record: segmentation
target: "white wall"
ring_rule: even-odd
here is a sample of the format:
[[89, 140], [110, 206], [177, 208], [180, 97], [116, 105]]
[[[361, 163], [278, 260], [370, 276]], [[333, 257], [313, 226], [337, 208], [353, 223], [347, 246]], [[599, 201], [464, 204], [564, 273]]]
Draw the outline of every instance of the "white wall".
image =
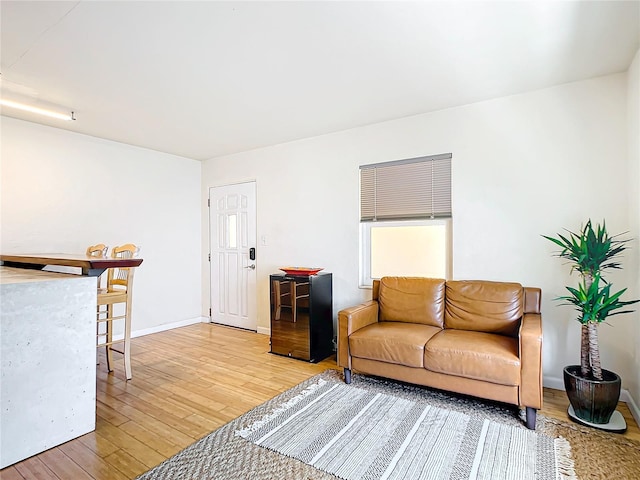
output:
[[141, 246], [140, 256], [145, 260], [134, 277], [132, 328], [134, 334], [157, 329], [163, 325], [200, 319], [202, 285], [200, 281], [201, 260], [200, 187], [201, 163], [196, 161], [0, 116], [1, 152], [1, 223], [0, 250], [4, 253], [33, 253], [48, 252], [83, 253], [89, 244], [105, 243], [111, 247], [130, 242]]
[[[617, 74], [407, 118], [204, 161], [202, 176], [204, 206], [208, 187], [252, 179], [257, 180], [258, 202], [258, 238], [266, 234], [269, 246], [258, 248], [258, 326], [265, 330], [269, 325], [268, 275], [285, 265], [321, 266], [334, 274], [334, 312], [369, 297], [371, 292], [358, 289], [358, 165], [449, 152], [453, 154], [453, 191], [454, 279], [480, 279], [514, 281], [543, 289], [544, 377], [561, 379], [563, 366], [579, 362], [579, 325], [570, 307], [560, 307], [552, 300], [577, 280], [562, 261], [551, 256], [555, 247], [540, 234], [552, 235], [566, 228], [578, 229], [590, 216], [595, 222], [605, 219], [611, 232], [630, 231], [631, 236], [639, 237], [638, 225], [630, 223], [627, 147], [627, 75]], [[632, 376], [635, 352], [633, 318], [615, 317], [612, 328], [601, 328], [602, 355], [605, 367], [619, 372], [627, 383]], [[203, 263], [203, 309], [208, 309], [208, 263]], [[629, 268], [611, 278], [617, 284], [627, 284], [635, 269]], [[208, 234], [203, 228], [203, 252], [208, 252]]]
[[[628, 255], [629, 260], [626, 266], [630, 273], [629, 292], [630, 298], [640, 299], [640, 237], [638, 233], [640, 229], [640, 50], [638, 50], [628, 72], [627, 94], [628, 122], [628, 137], [629, 179], [629, 203], [630, 207], [629, 222], [631, 229], [636, 233]], [[640, 304], [637, 304], [632, 318], [635, 331], [635, 349], [633, 374], [630, 378], [628, 388], [636, 402], [640, 407]], [[640, 422], [640, 418], [636, 419]]]

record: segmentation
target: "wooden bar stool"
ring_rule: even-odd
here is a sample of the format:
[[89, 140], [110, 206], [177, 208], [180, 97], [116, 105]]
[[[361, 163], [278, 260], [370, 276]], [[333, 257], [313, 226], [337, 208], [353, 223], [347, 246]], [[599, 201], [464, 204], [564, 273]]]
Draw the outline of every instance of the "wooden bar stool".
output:
[[[98, 309], [97, 316], [98, 327], [97, 340], [97, 347], [106, 347], [107, 368], [109, 372], [113, 371], [113, 361], [112, 350], [124, 355], [125, 376], [127, 380], [132, 378], [130, 355], [131, 325], [132, 295], [134, 268], [110, 268], [107, 273], [106, 288], [99, 288], [97, 298]], [[126, 244], [121, 246], [117, 246], [112, 249], [112, 258], [131, 258], [137, 255], [139, 248], [132, 244]], [[124, 321], [124, 334], [122, 339], [113, 340], [113, 321]], [[114, 308], [115, 304], [124, 304], [125, 313], [121, 315], [114, 315]], [[123, 350], [115, 350], [112, 345], [123, 343]], [[106, 327], [104, 333], [100, 333], [99, 324], [105, 324]], [[101, 305], [107, 308], [101, 309]]]

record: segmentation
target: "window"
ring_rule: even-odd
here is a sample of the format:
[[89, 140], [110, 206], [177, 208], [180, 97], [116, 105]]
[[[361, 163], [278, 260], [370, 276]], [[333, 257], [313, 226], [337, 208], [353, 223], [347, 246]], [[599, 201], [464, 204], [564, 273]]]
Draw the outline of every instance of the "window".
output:
[[422, 276], [441, 278], [451, 278], [451, 154], [440, 155], [360, 166], [361, 217], [360, 228], [360, 286], [371, 286], [373, 279], [387, 275]]

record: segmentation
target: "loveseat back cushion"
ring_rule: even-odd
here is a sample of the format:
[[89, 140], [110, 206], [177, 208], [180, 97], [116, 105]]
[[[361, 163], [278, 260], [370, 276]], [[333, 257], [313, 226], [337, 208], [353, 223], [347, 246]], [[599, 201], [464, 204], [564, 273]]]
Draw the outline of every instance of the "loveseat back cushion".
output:
[[493, 333], [516, 337], [523, 314], [524, 302], [524, 291], [522, 286], [517, 283], [482, 281], [446, 281], [445, 328]]
[[445, 280], [439, 279], [412, 277], [383, 277], [380, 281], [378, 294], [379, 310], [379, 320], [423, 324], [444, 328]]

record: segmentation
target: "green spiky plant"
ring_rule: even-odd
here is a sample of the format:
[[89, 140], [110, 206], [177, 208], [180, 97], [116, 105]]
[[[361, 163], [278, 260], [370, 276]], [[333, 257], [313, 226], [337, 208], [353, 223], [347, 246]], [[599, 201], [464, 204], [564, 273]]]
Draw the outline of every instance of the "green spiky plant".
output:
[[561, 305], [573, 305], [579, 313], [578, 320], [581, 324], [581, 377], [588, 379], [603, 380], [598, 339], [598, 325], [611, 316], [632, 312], [634, 310], [620, 310], [626, 306], [636, 303], [640, 300], [624, 301], [620, 299], [627, 288], [611, 294], [612, 285], [602, 277], [602, 271], [609, 269], [622, 269], [621, 264], [615, 259], [625, 250], [628, 239], [619, 239], [620, 235], [608, 236], [605, 223], [593, 227], [590, 219], [578, 233], [567, 230], [568, 235], [558, 234], [558, 238], [542, 236], [563, 249], [556, 256], [568, 260], [571, 265], [571, 271], [576, 270], [582, 276], [578, 288], [566, 287], [570, 294], [557, 299], [565, 302]]

